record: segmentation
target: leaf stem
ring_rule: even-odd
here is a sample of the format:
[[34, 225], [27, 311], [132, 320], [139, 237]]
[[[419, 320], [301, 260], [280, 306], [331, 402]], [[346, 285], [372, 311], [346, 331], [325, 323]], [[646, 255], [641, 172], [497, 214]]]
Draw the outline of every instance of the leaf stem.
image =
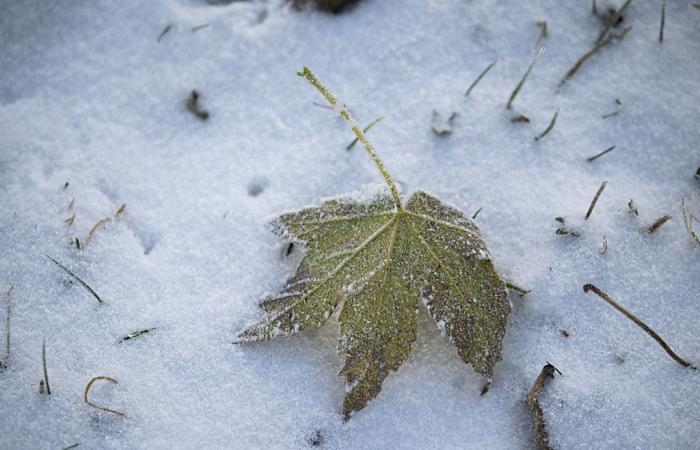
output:
[[685, 367], [696, 369], [692, 364], [686, 361], [676, 354], [670, 347], [653, 329], [611, 298], [603, 291], [591, 283], [583, 285], [584, 292], [593, 291], [598, 296], [641, 328], [657, 342], [673, 360]]
[[336, 110], [341, 116], [351, 127], [353, 132], [365, 148], [384, 178], [391, 191], [394, 202], [398, 210], [402, 210], [401, 199], [397, 186], [379, 157], [376, 153], [373, 146], [368, 141], [362, 129], [349, 112], [344, 104], [340, 102], [336, 98], [315, 75], [308, 67], [304, 66], [303, 71], [297, 73], [298, 76], [303, 77], [317, 89]]

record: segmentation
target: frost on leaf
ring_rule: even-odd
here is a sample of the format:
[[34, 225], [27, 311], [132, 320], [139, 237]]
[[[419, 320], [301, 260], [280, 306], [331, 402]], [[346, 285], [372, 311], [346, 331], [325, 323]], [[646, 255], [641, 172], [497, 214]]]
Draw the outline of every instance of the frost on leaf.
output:
[[416, 334], [416, 316], [419, 303], [423, 303], [443, 334], [457, 347], [460, 358], [489, 380], [495, 364], [501, 357], [501, 344], [510, 310], [504, 283], [494, 269], [489, 253], [475, 225], [458, 210], [446, 206], [437, 199], [423, 192], [417, 192], [399, 209], [391, 196], [382, 196], [366, 204], [345, 200], [331, 200], [320, 206], [281, 216], [274, 226], [276, 233], [306, 246], [307, 250], [294, 275], [280, 293], [261, 301], [267, 317], [238, 336], [237, 342], [259, 341], [294, 334], [307, 328], [320, 327], [338, 308], [341, 336], [339, 350], [347, 356], [341, 373], [345, 380], [346, 390], [343, 411], [346, 418], [363, 407], [380, 392], [382, 381], [408, 359]]

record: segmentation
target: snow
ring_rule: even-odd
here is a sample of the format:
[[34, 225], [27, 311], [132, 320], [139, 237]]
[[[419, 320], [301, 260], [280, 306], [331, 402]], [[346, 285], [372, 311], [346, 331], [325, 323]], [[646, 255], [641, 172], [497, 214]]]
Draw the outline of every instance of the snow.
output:
[[[201, 0], [155, 0], [147, 2], [2, 1], [0, 23], [0, 290], [12, 290], [12, 347], [8, 368], [0, 373], [0, 448], [54, 449], [80, 442], [80, 448], [307, 448], [320, 439], [324, 448], [532, 448], [535, 444], [525, 395], [547, 360], [563, 372], [546, 387], [541, 406], [556, 448], [697, 448], [700, 437], [700, 375], [673, 362], [649, 336], [581, 286], [593, 282], [653, 327], [682, 357], [700, 364], [699, 248], [686, 233], [678, 206], [683, 196], [700, 212], [700, 182], [692, 177], [700, 164], [698, 119], [700, 55], [700, 13], [687, 2], [668, 2], [663, 45], [657, 42], [660, 2], [633, 2], [623, 17], [633, 28], [624, 40], [593, 56], [561, 90], [555, 87], [568, 69], [592, 44], [601, 27], [588, 2], [522, 2], [443, 0], [367, 0], [345, 15], [297, 12], [275, 0], [212, 6]], [[236, 334], [263, 316], [257, 300], [278, 290], [293, 271], [293, 258], [283, 258], [286, 243], [269, 233], [268, 223], [283, 212], [383, 182], [361, 145], [345, 151], [354, 136], [332, 110], [312, 106], [323, 98], [295, 73], [307, 64], [363, 125], [385, 116], [367, 135], [404, 192], [423, 188], [470, 216], [483, 205], [476, 221], [503, 277], [532, 291], [522, 298], [515, 295], [503, 352], [488, 395], [479, 396], [484, 380], [463, 363], [424, 311], [420, 312], [419, 336], [409, 361], [387, 379], [379, 396], [345, 424], [341, 415], [343, 390], [335, 324], [288, 339], [249, 345], [231, 345]], [[546, 50], [508, 112], [504, 104], [534, 55], [539, 20], [547, 20]], [[127, 412], [124, 418], [93, 410], [81, 400], [85, 384], [96, 375], [113, 376], [120, 384], [97, 383], [90, 394], [94, 403]], [[43, 255], [60, 260], [93, 287], [106, 302], [101, 305]], [[437, 136], [430, 130], [433, 111], [457, 112], [450, 135]], [[51, 396], [39, 395], [42, 338], [46, 340]], [[203, 123], [183, 107], [192, 88], [210, 118]], [[602, 180], [609, 182], [589, 220], [582, 217]], [[111, 216], [126, 202], [125, 212], [83, 241], [96, 221]], [[475, 77], [498, 56], [498, 62], [465, 99], [464, 92]], [[664, 213], [674, 218], [651, 235], [640, 231]], [[555, 235], [557, 215], [581, 237]], [[120, 344], [121, 336], [153, 326], [158, 330]], [[556, 128], [535, 143], [558, 107]], [[589, 164], [585, 159], [612, 145], [615, 150]], [[530, 124], [510, 123], [513, 113], [529, 116]], [[628, 213], [628, 200], [634, 199], [640, 216]], [[157, 44], [156, 39], [167, 24], [174, 26]], [[84, 247], [78, 251], [70, 241], [77, 236]], [[608, 240], [608, 252], [600, 254], [603, 236]], [[63, 221], [77, 213], [72, 227]]]

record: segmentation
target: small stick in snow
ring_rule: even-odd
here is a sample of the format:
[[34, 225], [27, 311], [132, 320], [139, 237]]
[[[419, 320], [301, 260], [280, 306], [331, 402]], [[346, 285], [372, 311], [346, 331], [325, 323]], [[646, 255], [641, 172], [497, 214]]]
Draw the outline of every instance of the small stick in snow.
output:
[[73, 197], [69, 203], [68, 206], [68, 210], [72, 210], [72, 209], [74, 205], [75, 197]]
[[68, 226], [70, 226], [74, 223], [76, 216], [75, 212], [74, 214], [73, 212], [72, 216], [65, 220], [64, 222], [68, 224]]
[[473, 215], [472, 218], [472, 220], [475, 220], [481, 211], [482, 211], [483, 207], [482, 205]]
[[564, 329], [562, 329], [561, 328], [560, 333], [563, 337], [567, 338], [571, 336], [571, 334], [568, 330]]
[[65, 182], [64, 186], [63, 187], [63, 191], [64, 191], [68, 188], [69, 184], [69, 182]]
[[81, 248], [80, 242], [78, 237], [76, 237], [75, 240], [76, 247], [79, 251]]
[[538, 48], [543, 40], [548, 37], [547, 36], [547, 22], [545, 21], [539, 21], [536, 23], [539, 29], [539, 33], [538, 38], [534, 47]]
[[546, 136], [554, 127], [555, 126], [559, 110], [559, 108], [558, 107], [555, 111], [553, 116], [550, 122], [544, 131], [539, 135], [534, 138], [535, 142]]
[[479, 82], [491, 69], [497, 62], [499, 58], [497, 58], [486, 67], [478, 76], [472, 83], [467, 90], [465, 94], [465, 96], [469, 96], [471, 92], [474, 88]]
[[506, 286], [509, 290], [510, 290], [514, 291], [520, 295], [521, 296], [523, 296], [529, 293], [530, 291], [507, 281]]
[[533, 58], [531, 62], [523, 76], [516, 86], [511, 95], [506, 106], [507, 109], [511, 109], [512, 103], [521, 89], [532, 70], [534, 66], [544, 53], [544, 48], [541, 48], [536, 54]]
[[615, 149], [615, 145], [613, 145], [599, 153], [595, 155], [588, 158], [587, 159], [588, 162], [591, 162], [604, 155], [614, 150]]
[[542, 410], [539, 404], [539, 397], [544, 389], [546, 380], [550, 378], [553, 379], [555, 372], [562, 375], [560, 371], [554, 366], [548, 363], [542, 369], [540, 373], [534, 382], [532, 387], [528, 394], [527, 399], [528, 405], [534, 422], [535, 430], [535, 435], [538, 446], [541, 450], [551, 450], [551, 448]]
[[127, 205], [125, 204], [127, 203], [123, 203], [116, 212], [115, 214], [115, 218], [119, 217], [124, 211]]
[[[379, 117], [366, 126], [363, 130], [364, 133], [366, 133], [375, 125], [380, 122], [385, 118], [383, 117]], [[351, 150], [358, 141], [359, 139], [356, 137], [346, 148], [346, 150]]]
[[63, 448], [62, 450], [70, 450], [75, 448], [79, 446], [80, 444], [81, 443], [76, 443], [74, 444], [73, 444]]
[[162, 39], [172, 28], [172, 24], [167, 24], [155, 41], [159, 43]]
[[615, 111], [614, 112], [603, 114], [605, 115], [601, 116], [604, 120], [605, 119], [615, 116], [619, 114], [619, 111]]
[[56, 260], [45, 254], [46, 257], [70, 276], [76, 280], [76, 281], [93, 295], [100, 304], [104, 302], [102, 300], [99, 296], [95, 291], [74, 273], [65, 266]]
[[619, 23], [622, 18], [622, 14], [627, 7], [628, 7], [632, 0], [626, 0], [624, 4], [618, 10], [614, 10], [608, 19], [605, 27], [601, 32], [596, 40], [596, 44], [602, 43], [606, 37], [608, 33], [613, 27]]
[[528, 117], [521, 114], [511, 118], [511, 122], [514, 123], [529, 123], [530, 121], [530, 119]]
[[661, 11], [660, 25], [659, 34], [659, 43], [663, 43], [663, 39], [665, 20], [665, 19], [666, 0], [662, 0]]
[[116, 379], [106, 376], [96, 376], [89, 381], [85, 389], [83, 398], [85, 403], [94, 408], [105, 412], [109, 412], [121, 416], [125, 416], [125, 413], [123, 412], [99, 406], [93, 403], [88, 399], [88, 395], [91, 388], [95, 381], [102, 380], [109, 381], [114, 384], [118, 384], [118, 381]]
[[47, 395], [51, 395], [51, 393], [48, 375], [46, 361], [46, 353], [45, 338], [42, 342], [42, 363], [43, 369], [44, 379], [46, 390]]
[[193, 33], [210, 26], [209, 22], [201, 25], [193, 27], [191, 30]]
[[609, 297], [605, 292], [601, 290], [593, 284], [585, 284], [583, 287], [584, 292], [593, 291], [598, 296], [610, 305], [628, 318], [653, 338], [676, 362], [685, 367], [695, 368], [692, 364], [686, 361], [676, 354], [664, 340], [652, 329], [646, 324], [629, 311]]
[[593, 48], [587, 51], [570, 69], [562, 79], [559, 84], [560, 88], [562, 86], [571, 78], [576, 74], [587, 60], [600, 50], [614, 41], [621, 41], [631, 29], [631, 25], [621, 31], [619, 35], [613, 34], [612, 33], [602, 41], [595, 44]]
[[97, 221], [93, 226], [87, 236], [85, 240], [85, 244], [89, 243], [89, 242], [93, 235], [100, 226], [104, 226], [110, 219], [109, 218], [105, 218]]
[[192, 90], [189, 96], [186, 101], [186, 109], [189, 111], [201, 120], [206, 121], [209, 117], [209, 112], [200, 108], [199, 101], [200, 93], [196, 90]]
[[672, 218], [672, 216], [668, 215], [664, 215], [660, 217], [659, 217], [652, 225], [647, 228], [647, 232], [651, 234], [652, 233], [653, 233]]
[[133, 332], [125, 336], [120, 339], [119, 343], [125, 342], [134, 338], [151, 332], [156, 330], [158, 328], [155, 327], [151, 328], [145, 329], [134, 332]]
[[[693, 226], [693, 221], [700, 222], [692, 213], [689, 208], [686, 207], [684, 199], [681, 199], [681, 210], [685, 226], [689, 234], [699, 246], [700, 244], [700, 236], [694, 231]], [[9, 308], [8, 310], [8, 318], [9, 316]], [[8, 323], [8, 331], [9, 329], [9, 321]], [[8, 335], [8, 343], [9, 341], [9, 333]], [[9, 354], [9, 347], [8, 349], [8, 356]]]
[[10, 355], [11, 337], [11, 293], [13, 289], [13, 285], [6, 293], [7, 302], [6, 311], [6, 318], [5, 322], [6, 330], [5, 336], [6, 340], [5, 351], [5, 358], [2, 360], [0, 360], [0, 369], [8, 368]]
[[590, 216], [600, 196], [607, 185], [607, 181], [603, 181], [600, 186], [595, 195], [589, 207], [585, 217], [586, 221]]

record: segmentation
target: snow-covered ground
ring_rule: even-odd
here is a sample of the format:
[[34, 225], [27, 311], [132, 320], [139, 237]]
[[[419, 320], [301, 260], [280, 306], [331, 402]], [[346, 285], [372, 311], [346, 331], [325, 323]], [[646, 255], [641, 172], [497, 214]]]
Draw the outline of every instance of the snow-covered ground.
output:
[[[561, 90], [556, 85], [576, 59], [591, 47], [602, 26], [587, 1], [367, 0], [345, 15], [298, 12], [273, 0], [211, 6], [203, 0], [91, 1], [3, 0], [0, 15], [0, 290], [12, 289], [11, 357], [0, 377], [0, 448], [56, 449], [80, 442], [80, 448], [307, 448], [315, 442], [326, 448], [532, 448], [535, 442], [525, 396], [547, 360], [564, 372], [545, 389], [542, 405], [553, 445], [559, 448], [698, 448], [700, 444], [700, 374], [676, 364], [648, 335], [581, 286], [592, 281], [648, 323], [685, 359], [700, 363], [700, 250], [683, 227], [678, 203], [683, 196], [700, 213], [700, 181], [692, 178], [700, 163], [700, 12], [687, 1], [668, 2], [663, 45], [657, 41], [661, 1], [636, 0], [628, 7], [620, 27], [633, 26], [626, 39], [595, 54]], [[296, 337], [247, 346], [231, 345], [234, 336], [262, 316], [257, 300], [281, 288], [294, 269], [283, 243], [265, 225], [277, 215], [347, 191], [382, 189], [381, 178], [361, 146], [344, 150], [354, 136], [334, 112], [311, 104], [324, 100], [295, 72], [309, 65], [364, 124], [384, 116], [368, 135], [403, 190], [425, 189], [470, 215], [483, 206], [476, 220], [504, 278], [532, 290], [526, 297], [514, 296], [503, 353], [489, 394], [479, 396], [484, 380], [463, 363], [423, 311], [411, 359], [387, 379], [379, 396], [345, 424], [341, 415], [343, 392], [335, 324]], [[546, 51], [508, 112], [504, 104], [535, 53], [539, 21], [547, 21]], [[113, 376], [120, 384], [95, 384], [93, 402], [126, 412], [125, 418], [95, 411], [82, 401], [85, 384], [95, 375]], [[101, 305], [43, 255], [58, 259], [90, 284], [105, 301]], [[451, 134], [439, 138], [430, 130], [433, 111], [456, 115]], [[183, 107], [190, 90], [197, 89], [210, 119], [202, 122]], [[51, 396], [39, 395], [42, 338], [45, 342]], [[464, 91], [485, 66], [498, 57], [499, 61], [467, 98]], [[589, 220], [582, 219], [602, 180], [609, 182]], [[554, 131], [536, 143], [533, 138], [545, 128], [557, 107], [560, 112]], [[555, 235], [559, 215], [582, 236]], [[124, 202], [126, 210], [84, 240], [97, 220], [112, 216]], [[641, 231], [665, 213], [674, 217], [653, 234]], [[151, 326], [158, 330], [121, 344], [121, 336]], [[591, 163], [585, 159], [612, 145], [615, 150]], [[0, 328], [3, 349], [6, 299], [3, 295]], [[528, 115], [531, 123], [511, 123], [514, 114]], [[631, 198], [640, 215], [628, 213]], [[172, 30], [155, 41], [168, 23]], [[600, 254], [604, 235], [609, 249]]]

